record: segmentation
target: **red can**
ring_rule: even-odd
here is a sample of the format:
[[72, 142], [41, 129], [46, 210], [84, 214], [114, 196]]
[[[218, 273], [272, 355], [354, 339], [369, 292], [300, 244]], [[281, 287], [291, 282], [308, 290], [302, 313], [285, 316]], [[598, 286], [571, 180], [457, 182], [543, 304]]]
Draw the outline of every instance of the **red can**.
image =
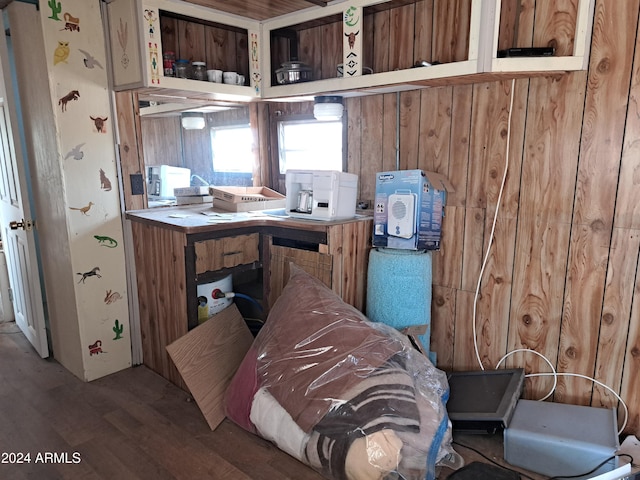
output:
[[163, 54], [163, 62], [164, 76], [171, 76], [171, 77], [175, 76], [175, 71], [174, 67], [175, 61], [175, 53], [171, 51], [168, 51]]

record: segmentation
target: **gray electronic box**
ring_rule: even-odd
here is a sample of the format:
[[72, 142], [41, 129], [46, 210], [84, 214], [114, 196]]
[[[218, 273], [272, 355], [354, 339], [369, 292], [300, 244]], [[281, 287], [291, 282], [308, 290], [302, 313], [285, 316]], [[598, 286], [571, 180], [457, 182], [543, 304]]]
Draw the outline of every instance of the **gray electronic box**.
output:
[[[611, 408], [602, 408], [526, 400], [519, 400], [509, 426], [504, 432], [504, 458], [509, 464], [548, 476], [559, 476], [563, 477], [583, 474], [613, 456], [619, 447], [616, 410]], [[618, 466], [617, 460], [612, 459], [595, 472], [582, 478], [590, 478], [596, 475], [612, 471]]]

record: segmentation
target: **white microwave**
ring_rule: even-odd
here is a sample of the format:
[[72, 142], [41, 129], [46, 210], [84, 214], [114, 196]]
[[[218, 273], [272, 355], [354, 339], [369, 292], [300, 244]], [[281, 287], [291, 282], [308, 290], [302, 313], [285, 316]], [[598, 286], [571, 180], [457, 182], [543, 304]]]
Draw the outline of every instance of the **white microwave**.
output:
[[190, 187], [191, 170], [187, 168], [178, 167], [167, 165], [161, 165], [157, 166], [148, 166], [147, 179], [148, 183], [147, 187], [148, 197], [153, 200], [171, 200], [175, 199], [174, 190], [176, 188]]

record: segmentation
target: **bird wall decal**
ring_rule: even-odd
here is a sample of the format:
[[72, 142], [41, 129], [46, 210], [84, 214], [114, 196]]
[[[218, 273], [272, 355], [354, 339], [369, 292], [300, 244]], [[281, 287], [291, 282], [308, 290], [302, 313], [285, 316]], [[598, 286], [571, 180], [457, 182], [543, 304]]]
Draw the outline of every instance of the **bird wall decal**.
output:
[[67, 41], [58, 41], [58, 45], [54, 51], [54, 59], [53, 61], [55, 65], [61, 62], [67, 63], [68, 58], [70, 53], [69, 42]]
[[84, 50], [80, 49], [78, 49], [84, 56], [84, 64], [88, 69], [92, 69], [96, 66], [102, 69], [104, 69], [100, 62], [93, 56], [88, 52]]
[[71, 157], [76, 160], [80, 160], [84, 157], [84, 153], [81, 149], [84, 145], [86, 143], [82, 143], [77, 145], [68, 152], [65, 157], [65, 160]]

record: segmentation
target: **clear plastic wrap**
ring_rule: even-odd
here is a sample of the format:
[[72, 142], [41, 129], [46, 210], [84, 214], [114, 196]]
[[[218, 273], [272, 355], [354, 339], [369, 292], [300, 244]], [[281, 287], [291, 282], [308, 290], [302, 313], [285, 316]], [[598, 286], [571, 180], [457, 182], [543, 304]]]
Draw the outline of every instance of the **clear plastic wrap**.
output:
[[435, 368], [426, 357], [414, 349], [406, 337], [387, 325], [368, 321], [361, 312], [347, 304], [318, 280], [291, 263], [289, 280], [227, 390], [225, 405], [227, 416], [242, 427], [276, 444], [279, 448], [320, 472], [326, 478], [340, 480], [409, 479], [435, 479], [435, 466], [457, 456], [451, 445], [451, 426], [446, 413], [448, 386], [445, 373]]

